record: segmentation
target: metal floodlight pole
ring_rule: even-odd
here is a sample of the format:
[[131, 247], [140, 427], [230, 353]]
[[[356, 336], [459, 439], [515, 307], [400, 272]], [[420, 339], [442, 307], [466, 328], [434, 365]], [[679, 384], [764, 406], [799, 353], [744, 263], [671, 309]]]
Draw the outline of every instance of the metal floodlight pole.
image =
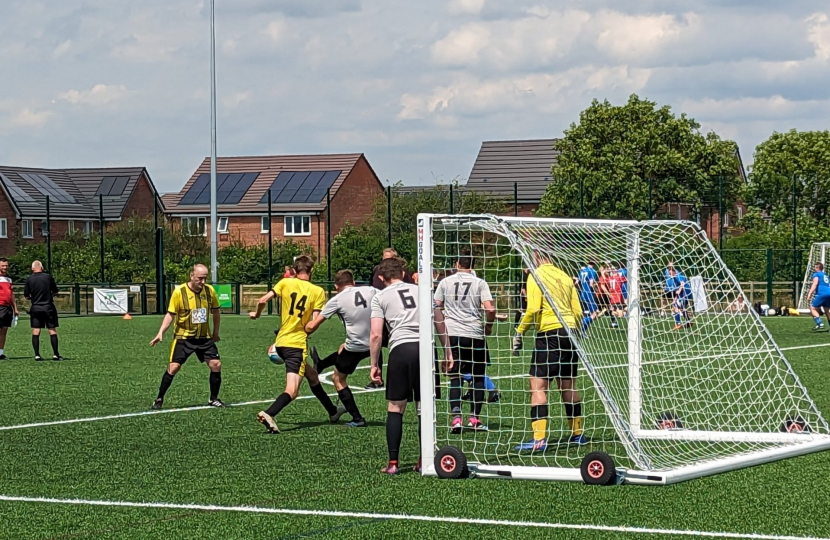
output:
[[51, 227], [50, 204], [50, 196], [46, 196], [46, 232], [47, 254], [47, 272], [51, 273], [52, 271], [51, 264], [52, 260], [51, 237]]
[[[268, 279], [267, 283], [269, 291], [273, 286], [273, 275], [272, 271], [273, 261], [273, 247], [272, 224], [272, 191], [270, 187], [267, 191], [268, 203], [267, 207], [268, 233]], [[267, 306], [267, 311], [268, 315], [271, 315], [273, 310], [273, 302], [269, 299]]]
[[105, 271], [104, 256], [105, 252], [104, 241], [104, 225], [103, 202], [103, 195], [99, 195], [99, 237], [100, 245], [99, 243], [100, 255], [100, 273], [101, 283], [105, 284]]
[[211, 271], [211, 279], [214, 284], [218, 281], [218, 264], [217, 260], [218, 250], [217, 211], [216, 158], [216, 81], [215, 54], [215, 0], [210, 0], [210, 27], [211, 43], [210, 60], [211, 82], [211, 150], [210, 173], [210, 203], [211, 259], [210, 263]]

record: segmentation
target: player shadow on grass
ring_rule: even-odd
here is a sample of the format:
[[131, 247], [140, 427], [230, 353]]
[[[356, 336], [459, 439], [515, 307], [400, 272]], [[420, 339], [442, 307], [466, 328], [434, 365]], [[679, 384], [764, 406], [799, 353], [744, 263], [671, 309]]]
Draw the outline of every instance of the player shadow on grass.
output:
[[[290, 424], [291, 427], [284, 428], [280, 426], [280, 433], [286, 433], [298, 430], [306, 429], [323, 426], [330, 426], [342, 429], [352, 430], [353, 429], [358, 431], [365, 428], [350, 428], [344, 425], [346, 423], [335, 424], [331, 424], [331, 422], [327, 420], [321, 420], [317, 421], [306, 421]], [[367, 421], [368, 427], [385, 427], [386, 423], [378, 421]], [[272, 433], [265, 431], [262, 433], [271, 435]]]

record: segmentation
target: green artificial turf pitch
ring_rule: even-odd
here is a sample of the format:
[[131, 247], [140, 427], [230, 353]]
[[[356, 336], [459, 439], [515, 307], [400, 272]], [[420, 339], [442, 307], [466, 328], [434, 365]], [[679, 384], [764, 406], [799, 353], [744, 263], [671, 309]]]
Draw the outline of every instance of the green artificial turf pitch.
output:
[[[408, 472], [392, 478], [378, 473], [386, 459], [383, 392], [355, 396], [371, 427], [359, 430], [331, 424], [314, 398], [295, 401], [278, 417], [282, 435], [267, 435], [254, 417], [266, 404], [239, 405], [222, 410], [206, 409], [0, 430], [0, 496], [205, 505], [301, 510], [297, 515], [186, 508], [117, 507], [0, 500], [0, 539], [145, 539], [436, 538], [666, 538], [666, 530], [830, 537], [830, 451], [664, 487], [621, 486], [597, 488], [575, 483], [484, 480], [445, 481]], [[11, 330], [5, 352], [11, 359], [0, 363], [3, 403], [0, 409], [0, 427], [144, 412], [151, 405], [167, 360], [169, 340], [154, 350], [148, 346], [161, 318], [141, 317], [128, 321], [115, 318], [72, 318], [61, 320], [61, 349], [69, 361], [34, 363], [25, 324]], [[226, 316], [222, 323], [223, 399], [230, 404], [273, 399], [283, 389], [284, 371], [268, 362], [265, 353], [278, 319]], [[829, 347], [794, 349], [785, 353], [821, 410], [830, 411]], [[166, 410], [204, 405], [208, 395], [208, 369], [192, 358], [176, 378], [165, 402]], [[766, 324], [781, 347], [830, 344], [830, 333], [812, 334], [810, 318], [765, 318]], [[455, 518], [655, 529], [651, 532], [544, 528], [500, 524], [464, 523]], [[407, 414], [401, 460], [409, 471], [418, 454], [415, 416], [410, 410]], [[311, 340], [325, 355], [342, 342], [341, 326], [330, 321]], [[388, 519], [388, 513], [451, 518], [442, 522]], [[368, 380], [368, 369], [354, 374], [352, 388], [361, 388]], [[315, 511], [344, 511], [357, 515], [317, 515]], [[48, 339], [43, 335], [42, 351], [49, 352]]]

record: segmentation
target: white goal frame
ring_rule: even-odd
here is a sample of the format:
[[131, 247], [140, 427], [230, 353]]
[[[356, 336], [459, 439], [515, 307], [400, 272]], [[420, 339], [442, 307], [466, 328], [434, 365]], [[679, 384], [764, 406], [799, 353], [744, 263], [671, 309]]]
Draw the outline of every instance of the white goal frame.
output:
[[813, 268], [816, 262], [820, 262], [826, 267], [830, 258], [830, 242], [821, 242], [811, 244], [810, 253], [807, 264], [797, 307], [798, 311], [809, 312], [810, 308], [810, 299], [807, 297], [811, 286], [811, 277], [813, 273]]
[[[619, 415], [611, 397], [603, 392], [602, 383], [593, 374], [590, 360], [575, 338], [581, 362], [599, 394], [613, 425], [636, 467], [627, 469], [617, 467], [618, 476], [624, 484], [664, 485], [830, 449], [830, 435], [818, 433], [766, 433], [731, 431], [708, 431], [643, 429], [640, 410], [641, 336], [642, 315], [639, 294], [639, 233], [630, 235], [627, 242], [629, 294], [628, 345], [629, 414], [627, 418], [613, 418]], [[422, 475], [437, 476], [434, 460], [437, 449], [434, 364], [433, 349], [436, 342], [432, 314], [433, 274], [433, 221], [467, 219], [497, 220], [506, 225], [505, 230], [509, 232], [509, 225], [531, 222], [544, 224], [600, 227], [624, 224], [632, 225], [644, 222], [577, 219], [502, 217], [483, 215], [419, 214], [417, 218], [417, 244], [419, 283], [420, 329], [421, 441]], [[675, 440], [750, 443], [799, 443], [757, 450], [733, 456], [718, 458], [665, 470], [650, 470], [649, 464], [633, 456], [630, 447], [646, 440]], [[583, 481], [578, 467], [563, 467], [512, 465], [493, 465], [470, 463], [470, 470], [478, 477], [571, 481]], [[798, 388], [807, 393], [778, 346], [764, 327], [764, 331], [789, 372]], [[727, 270], [728, 279], [740, 292], [740, 287], [734, 275]], [[761, 322], [754, 310], [748, 310], [748, 315]], [[683, 223], [689, 227], [700, 230], [696, 223]], [[533, 266], [525, 261], [533, 274]], [[555, 305], [545, 293], [558, 315]]]

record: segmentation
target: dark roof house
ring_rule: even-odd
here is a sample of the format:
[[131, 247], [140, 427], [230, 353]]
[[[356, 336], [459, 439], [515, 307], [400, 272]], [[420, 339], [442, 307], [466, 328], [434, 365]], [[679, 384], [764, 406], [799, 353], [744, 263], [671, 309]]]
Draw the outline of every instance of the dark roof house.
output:
[[551, 180], [551, 169], [557, 162], [558, 152], [553, 149], [554, 142], [558, 139], [536, 139], [534, 140], [488, 141], [483, 142], [480, 150], [464, 189], [477, 191], [513, 200], [516, 188], [519, 204], [538, 204]]

